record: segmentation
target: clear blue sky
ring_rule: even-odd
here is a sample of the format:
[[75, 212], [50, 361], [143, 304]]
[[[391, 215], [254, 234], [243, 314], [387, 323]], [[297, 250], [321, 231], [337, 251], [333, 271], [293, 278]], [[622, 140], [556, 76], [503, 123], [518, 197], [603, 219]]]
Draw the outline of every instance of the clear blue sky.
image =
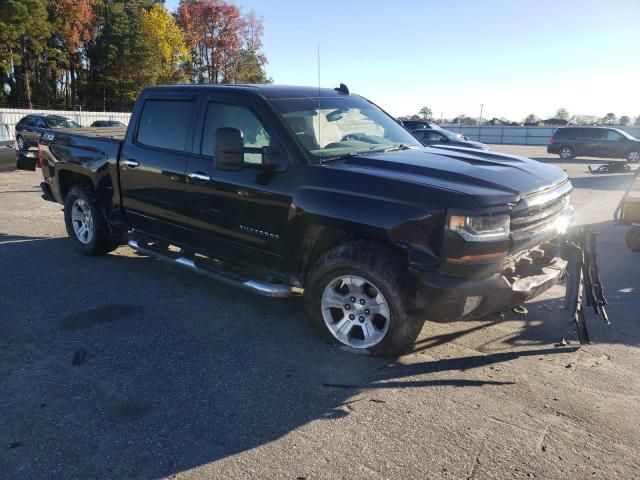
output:
[[[436, 117], [462, 114], [478, 116], [481, 102], [485, 105], [483, 117], [508, 117], [518, 121], [530, 112], [546, 118], [562, 106], [576, 114], [604, 115], [609, 112], [632, 116], [640, 115], [640, 0], [563, 0], [509, 1], [503, 0], [418, 1], [396, 0], [392, 2], [319, 0], [315, 2], [295, 0], [243, 0], [236, 3], [245, 11], [254, 10], [265, 19], [264, 51], [268, 58], [267, 73], [279, 84], [317, 85], [317, 44], [321, 52], [321, 85], [327, 88], [346, 82], [350, 89], [373, 100], [394, 115], [417, 113], [422, 105], [430, 106]], [[168, 0], [166, 5], [171, 11], [177, 6], [178, 0]]]

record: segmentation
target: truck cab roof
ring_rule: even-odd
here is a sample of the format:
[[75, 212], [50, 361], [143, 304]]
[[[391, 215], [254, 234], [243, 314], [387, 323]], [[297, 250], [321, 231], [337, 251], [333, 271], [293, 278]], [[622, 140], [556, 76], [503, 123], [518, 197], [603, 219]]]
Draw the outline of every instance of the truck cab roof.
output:
[[322, 88], [306, 86], [295, 86], [268, 84], [200, 84], [196, 85], [190, 84], [172, 85], [148, 87], [143, 91], [149, 93], [155, 91], [169, 90], [182, 91], [211, 91], [232, 92], [257, 94], [267, 99], [305, 98], [330, 97], [343, 97], [349, 95], [338, 89], [330, 88]]

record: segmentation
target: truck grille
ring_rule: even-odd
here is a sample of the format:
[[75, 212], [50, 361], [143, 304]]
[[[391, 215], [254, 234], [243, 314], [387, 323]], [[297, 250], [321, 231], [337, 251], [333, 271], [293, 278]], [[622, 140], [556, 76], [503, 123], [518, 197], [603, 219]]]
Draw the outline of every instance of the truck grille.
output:
[[516, 234], [522, 232], [532, 232], [543, 230], [563, 214], [569, 202], [569, 195], [572, 188], [570, 183], [567, 182], [553, 190], [530, 196], [524, 199], [518, 206], [513, 209], [511, 217], [511, 232]]

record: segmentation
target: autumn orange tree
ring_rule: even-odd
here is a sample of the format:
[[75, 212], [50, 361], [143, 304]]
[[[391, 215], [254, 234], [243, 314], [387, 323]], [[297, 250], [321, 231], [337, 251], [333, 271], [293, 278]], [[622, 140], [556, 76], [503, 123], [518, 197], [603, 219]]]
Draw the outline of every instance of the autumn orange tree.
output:
[[71, 108], [75, 109], [78, 98], [78, 76], [82, 60], [82, 47], [91, 40], [95, 25], [95, 15], [89, 0], [51, 0], [50, 9], [53, 14], [54, 33], [52, 40], [53, 44], [60, 53], [59, 60], [56, 65], [58, 70], [58, 80], [60, 84], [59, 90], [64, 97], [65, 101]]
[[191, 55], [191, 61], [186, 69], [191, 81], [199, 83], [220, 83], [241, 82], [264, 83], [269, 81], [263, 69], [267, 59], [261, 51], [263, 30], [263, 24], [253, 11], [244, 16], [236, 5], [220, 0], [181, 0], [176, 14], [179, 24], [185, 33], [188, 47]]

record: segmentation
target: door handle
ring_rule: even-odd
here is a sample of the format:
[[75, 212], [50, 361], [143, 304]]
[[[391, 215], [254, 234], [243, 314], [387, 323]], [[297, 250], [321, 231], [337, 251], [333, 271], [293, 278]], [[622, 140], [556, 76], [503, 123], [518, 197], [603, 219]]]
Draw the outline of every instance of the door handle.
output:
[[131, 159], [125, 159], [121, 162], [126, 166], [127, 166], [131, 168], [134, 168], [139, 166], [139, 162], [137, 160]]
[[204, 173], [200, 172], [190, 172], [188, 175], [189, 178], [199, 181], [206, 182], [211, 180], [210, 176]]

